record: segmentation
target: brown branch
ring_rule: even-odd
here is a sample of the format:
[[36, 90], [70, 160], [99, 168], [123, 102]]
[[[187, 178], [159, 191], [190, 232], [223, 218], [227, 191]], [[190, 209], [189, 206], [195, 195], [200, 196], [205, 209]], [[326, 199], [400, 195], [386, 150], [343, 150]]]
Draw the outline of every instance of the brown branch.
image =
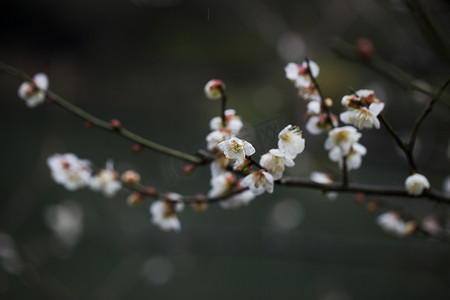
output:
[[284, 186], [309, 188], [319, 190], [323, 192], [357, 193], [363, 193], [369, 195], [375, 195], [395, 197], [420, 198], [427, 198], [443, 204], [450, 205], [450, 197], [441, 192], [432, 189], [426, 190], [419, 196], [409, 195], [404, 187], [396, 186], [373, 185], [354, 183], [350, 183], [346, 186], [344, 186], [340, 183], [322, 184], [314, 182], [307, 178], [285, 177], [276, 182], [278, 184]]
[[[116, 133], [129, 140], [139, 144], [149, 149], [193, 163], [199, 164], [204, 162], [200, 158], [174, 149], [162, 145], [142, 137], [122, 127], [118, 128], [105, 121], [90, 114], [66, 100], [52, 91], [50, 90], [45, 90], [47, 97], [53, 100], [53, 102], [57, 104], [61, 107], [82, 119], [87, 121], [105, 130]], [[0, 62], [0, 70], [24, 81], [31, 82], [31, 78], [23, 72], [4, 63]]]

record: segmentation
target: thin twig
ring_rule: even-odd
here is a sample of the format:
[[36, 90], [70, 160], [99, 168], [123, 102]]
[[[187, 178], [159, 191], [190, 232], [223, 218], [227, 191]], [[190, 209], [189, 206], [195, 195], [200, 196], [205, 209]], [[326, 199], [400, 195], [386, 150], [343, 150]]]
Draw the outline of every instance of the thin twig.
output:
[[441, 96], [445, 89], [450, 83], [450, 78], [443, 83], [438, 91], [428, 104], [428, 105], [417, 119], [414, 126], [409, 139], [408, 146], [411, 152], [413, 151], [415, 144], [418, 132], [419, 129], [425, 118], [431, 111], [433, 107], [433, 106]]
[[[114, 132], [128, 139], [152, 150], [171, 156], [196, 164], [202, 163], [202, 160], [198, 157], [167, 147], [142, 137], [122, 127], [116, 128], [109, 123], [88, 113], [80, 108], [76, 106], [50, 90], [46, 90], [46, 95], [61, 107], [79, 117], [99, 127], [108, 131]], [[0, 63], [0, 69], [24, 81], [32, 82], [31, 78], [23, 72], [1, 62]]]

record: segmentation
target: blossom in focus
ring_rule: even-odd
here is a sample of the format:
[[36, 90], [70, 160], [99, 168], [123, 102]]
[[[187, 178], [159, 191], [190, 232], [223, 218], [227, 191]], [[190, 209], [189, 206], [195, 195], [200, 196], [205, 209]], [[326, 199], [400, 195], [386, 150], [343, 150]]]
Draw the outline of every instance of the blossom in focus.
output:
[[355, 126], [360, 129], [365, 128], [372, 128], [374, 127], [378, 129], [380, 127], [380, 123], [377, 117], [381, 112], [384, 108], [384, 103], [381, 103], [379, 99], [377, 99], [373, 90], [366, 90], [362, 89], [364, 90], [359, 90], [352, 94], [344, 96], [341, 101], [342, 105], [346, 107], [347, 111], [341, 113], [340, 117], [341, 121], [347, 124], [351, 124]]
[[47, 88], [48, 90], [49, 83], [47, 75], [43, 73], [38, 73], [33, 77], [32, 82], [25, 82], [21, 84], [18, 90], [18, 95], [21, 99], [25, 100], [27, 106], [32, 108], [42, 103], [45, 99], [46, 93]]
[[211, 100], [215, 100], [219, 99], [223, 96], [222, 94], [225, 89], [225, 85], [221, 80], [213, 79], [206, 83], [204, 90], [206, 97]]
[[[350, 152], [346, 157], [347, 170], [349, 171], [353, 169], [358, 169], [361, 165], [362, 161], [362, 157], [367, 153], [367, 149], [362, 145], [358, 143], [354, 143], [351, 148]], [[338, 162], [341, 170], [343, 167], [343, 155], [342, 151], [340, 147], [335, 146], [331, 149], [329, 153], [329, 157], [331, 161]]]
[[359, 108], [351, 109], [340, 114], [340, 118], [342, 122], [347, 124], [351, 124], [355, 126], [360, 129], [365, 128], [380, 128], [380, 123], [377, 117], [384, 107], [384, 103], [371, 103], [368, 108], [363, 106]]
[[353, 144], [357, 142], [361, 138], [361, 134], [357, 132], [356, 128], [349, 126], [344, 126], [342, 127], [334, 128], [328, 132], [328, 137], [324, 145], [326, 150], [329, 150], [337, 146], [342, 150], [342, 155], [348, 155], [350, 151]]
[[258, 171], [254, 172], [253, 172], [248, 175], [242, 180], [241, 185], [243, 187], [249, 187], [251, 192], [256, 196], [261, 194], [267, 191], [268, 193], [272, 193], [273, 192], [274, 182], [273, 176], [269, 173], [265, 171], [261, 170]]
[[399, 214], [390, 211], [382, 214], [377, 217], [376, 221], [379, 226], [384, 230], [387, 232], [395, 234], [399, 236], [403, 236], [406, 234], [405, 227], [405, 222], [400, 218]]
[[250, 156], [255, 153], [255, 148], [248, 142], [244, 140], [236, 138], [237, 137], [232, 137], [232, 138], [222, 142], [218, 144], [219, 149], [224, 152], [224, 155], [229, 159], [235, 160], [237, 165], [242, 165], [244, 162], [246, 156]]
[[88, 184], [91, 178], [91, 170], [89, 161], [80, 159], [75, 155], [71, 153], [64, 154], [54, 154], [47, 158], [47, 164], [51, 171], [51, 175], [54, 181], [62, 185], [69, 190], [75, 190]]
[[235, 209], [240, 207], [244, 205], [249, 205], [247, 204], [255, 198], [254, 194], [251, 190], [247, 190], [232, 196], [225, 200], [220, 202], [219, 203], [220, 206], [225, 209]]
[[224, 129], [229, 131], [231, 135], [236, 136], [242, 128], [243, 124], [240, 118], [241, 117], [236, 116], [235, 114], [235, 110], [233, 109], [228, 109], [224, 111], [225, 117], [225, 128], [223, 127], [222, 118], [221, 116], [215, 117], [210, 121], [210, 129], [213, 130], [217, 130]]
[[117, 173], [114, 169], [112, 161], [108, 161], [105, 168], [101, 170], [94, 176], [90, 179], [89, 184], [90, 188], [96, 191], [101, 191], [105, 196], [109, 197], [113, 197], [121, 187], [121, 183], [119, 179], [119, 175]]
[[260, 165], [270, 173], [272, 174], [274, 180], [277, 180], [281, 178], [286, 166], [291, 167], [295, 165], [294, 161], [290, 158], [285, 156], [281, 150], [277, 149], [271, 149], [269, 152], [261, 156]]
[[420, 174], [416, 173], [406, 178], [405, 183], [405, 187], [407, 191], [408, 194], [417, 196], [422, 194], [424, 189], [426, 189], [430, 188], [430, 184], [426, 177]]
[[278, 143], [278, 147], [284, 154], [286, 158], [295, 159], [295, 157], [303, 151], [305, 147], [305, 141], [302, 137], [302, 133], [299, 127], [290, 125], [288, 125], [279, 133], [278, 138], [279, 138]]
[[156, 225], [161, 229], [165, 231], [171, 231], [169, 230], [177, 231], [181, 231], [181, 224], [175, 213], [183, 211], [184, 205], [182, 202], [174, 202], [162, 200], [159, 200], [152, 203], [150, 207], [150, 212], [152, 216], [152, 223]]

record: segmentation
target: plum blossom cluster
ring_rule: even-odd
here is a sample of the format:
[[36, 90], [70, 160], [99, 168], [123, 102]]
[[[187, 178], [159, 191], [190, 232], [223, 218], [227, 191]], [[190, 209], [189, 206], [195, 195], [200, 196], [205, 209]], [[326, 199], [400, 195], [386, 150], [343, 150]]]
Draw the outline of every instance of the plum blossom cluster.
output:
[[376, 97], [373, 90], [359, 90], [351, 95], [347, 95], [343, 97], [341, 103], [348, 110], [340, 114], [340, 120], [344, 123], [353, 125], [359, 129], [368, 128], [380, 128], [380, 123], [378, 119], [378, 116], [384, 108], [384, 104]]
[[121, 182], [118, 174], [114, 169], [113, 162], [110, 160], [107, 161], [106, 166], [95, 174], [92, 174], [92, 169], [90, 161], [83, 159], [79, 159], [74, 153], [67, 153], [63, 154], [54, 154], [48, 157], [47, 164], [50, 169], [53, 180], [57, 183], [62, 185], [67, 189], [73, 191], [85, 187], [90, 187], [92, 190], [101, 192], [107, 197], [114, 197], [121, 188]]
[[354, 127], [350, 126], [345, 126], [339, 127], [333, 129], [328, 132], [328, 137], [325, 142], [324, 146], [326, 150], [329, 150], [329, 156], [330, 160], [338, 163], [341, 170], [344, 164], [344, 159], [345, 157], [347, 170], [356, 169], [360, 167], [362, 162], [362, 158], [367, 152], [366, 148], [358, 142], [362, 135]]
[[33, 77], [31, 82], [25, 82], [21, 84], [18, 90], [18, 96], [23, 99], [28, 107], [32, 108], [44, 102], [46, 95], [46, 91], [49, 85], [49, 81], [47, 75], [43, 73], [38, 73]]
[[307, 109], [306, 116], [307, 122], [305, 127], [308, 132], [313, 135], [318, 135], [328, 131], [334, 127], [336, 127], [338, 121], [336, 116], [327, 112], [325, 108], [332, 107], [333, 102], [330, 98], [322, 99], [317, 87], [314, 82], [313, 78], [317, 78], [320, 70], [318, 64], [310, 60], [298, 64], [291, 62], [286, 65], [285, 70], [286, 78], [293, 82], [296, 88], [298, 88], [299, 94], [307, 103]]

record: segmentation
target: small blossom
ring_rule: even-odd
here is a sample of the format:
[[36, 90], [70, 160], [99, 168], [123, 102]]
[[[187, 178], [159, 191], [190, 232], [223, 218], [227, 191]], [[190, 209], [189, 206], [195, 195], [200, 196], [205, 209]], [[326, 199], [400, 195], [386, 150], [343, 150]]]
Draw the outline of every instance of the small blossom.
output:
[[307, 114], [313, 115], [318, 114], [320, 114], [322, 109], [321, 108], [321, 103], [318, 101], [309, 101], [307, 105]]
[[361, 136], [354, 127], [350, 126], [341, 127], [335, 128], [328, 132], [328, 137], [325, 143], [325, 150], [329, 150], [337, 146], [342, 150], [342, 154], [345, 155], [349, 154], [351, 148], [353, 144], [357, 142]]
[[[310, 176], [311, 181], [322, 184], [329, 184], [333, 183], [332, 177], [328, 174], [320, 172], [315, 171], [311, 173]], [[338, 193], [336, 192], [328, 192], [324, 195], [326, 195], [328, 199], [333, 200], [338, 196]]]
[[241, 185], [243, 187], [249, 187], [251, 192], [256, 196], [261, 194], [267, 191], [268, 193], [272, 193], [273, 192], [274, 182], [273, 176], [269, 173], [262, 170], [258, 170], [260, 171], [253, 172], [248, 175], [242, 180]]
[[396, 212], [387, 212], [378, 216], [376, 220], [377, 224], [384, 230], [387, 232], [395, 234], [399, 236], [404, 236], [406, 232], [405, 231], [405, 223]]
[[255, 153], [255, 148], [248, 142], [244, 140], [235, 137], [219, 143], [218, 147], [223, 151], [225, 156], [229, 159], [236, 160], [236, 165], [242, 165], [244, 162], [246, 156], [250, 156]]
[[231, 138], [230, 132], [225, 130], [215, 130], [208, 134], [206, 138], [207, 145], [207, 149], [210, 151], [217, 151], [218, 149], [218, 145], [222, 142], [227, 140]]
[[121, 179], [122, 181], [127, 184], [135, 184], [139, 183], [141, 178], [139, 174], [135, 171], [131, 170], [129, 170], [123, 173], [122, 172]]
[[430, 188], [430, 185], [426, 177], [420, 174], [416, 173], [406, 178], [405, 183], [405, 187], [407, 191], [408, 194], [417, 196], [422, 194], [424, 189], [426, 189]]
[[224, 201], [221, 201], [219, 204], [222, 208], [227, 209], [235, 209], [240, 207], [244, 205], [248, 205], [255, 197], [254, 193], [250, 190], [246, 190], [231, 197]]
[[363, 106], [359, 108], [355, 109], [350, 109], [340, 114], [341, 121], [347, 124], [351, 124], [355, 126], [360, 129], [365, 128], [380, 128], [380, 123], [377, 117], [384, 107], [384, 103], [371, 103], [368, 108]]
[[207, 98], [211, 100], [215, 100], [219, 99], [223, 96], [222, 94], [225, 89], [225, 85], [221, 80], [213, 79], [209, 81], [208, 81], [204, 88], [204, 91]]
[[93, 190], [100, 191], [107, 197], [113, 197], [121, 187], [121, 183], [120, 183], [118, 174], [115, 172], [112, 161], [108, 161], [106, 164], [106, 168], [102, 169], [99, 173], [92, 177], [89, 183], [89, 185]]
[[355, 92], [355, 93], [351, 95], [347, 95], [342, 98], [341, 103], [343, 106], [353, 108], [357, 108], [361, 106], [366, 106], [367, 108], [370, 104], [375, 103], [380, 103], [380, 99], [376, 98], [375, 94], [373, 90], [362, 89]]
[[179, 220], [176, 214], [177, 212], [181, 212], [184, 207], [183, 203], [177, 201], [176, 203], [163, 200], [159, 200], [152, 203], [150, 207], [150, 212], [152, 216], [152, 223], [156, 225], [166, 232], [171, 230], [176, 231], [181, 231], [181, 225]]
[[[363, 156], [367, 153], [367, 149], [362, 145], [358, 143], [354, 143], [356, 144], [353, 144], [349, 153], [346, 157], [347, 157], [346, 163], [347, 165], [347, 170], [349, 171], [353, 169], [357, 169], [361, 166], [362, 160], [362, 156]], [[341, 170], [343, 167], [343, 154], [341, 148], [336, 146], [331, 149], [329, 153], [329, 157], [331, 161], [338, 162]]]
[[228, 109], [223, 113], [225, 113], [225, 117], [226, 119], [225, 124], [225, 128], [223, 128], [222, 117], [214, 117], [210, 122], [210, 126], [211, 130], [216, 130], [225, 129], [229, 131], [231, 135], [237, 136], [243, 125], [241, 118], [235, 115], [235, 110], [233, 109]]
[[70, 152], [66, 154], [55, 154], [50, 156], [47, 160], [47, 164], [51, 171], [51, 175], [54, 181], [62, 185], [69, 190], [75, 190], [81, 187], [85, 186], [89, 183], [91, 176], [90, 162], [88, 160], [84, 160], [80, 159]]
[[290, 125], [288, 125], [279, 133], [278, 138], [279, 138], [278, 143], [278, 147], [284, 154], [286, 158], [295, 159], [295, 157], [303, 151], [305, 147], [305, 141], [302, 137], [302, 133], [299, 127]]
[[230, 172], [226, 172], [222, 174], [212, 178], [210, 182], [212, 189], [209, 191], [208, 196], [211, 197], [215, 197], [222, 196], [228, 193], [236, 182], [236, 178], [234, 174]]
[[291, 167], [295, 165], [294, 161], [290, 158], [285, 156], [281, 150], [277, 149], [271, 149], [269, 152], [261, 156], [260, 165], [264, 168], [270, 173], [272, 174], [274, 180], [277, 180], [281, 178], [286, 166]]
[[[302, 87], [307, 88], [310, 86], [311, 80], [310, 75], [308, 71], [308, 65], [306, 61], [305, 61], [300, 65], [292, 62], [287, 64], [285, 68], [286, 77], [290, 80], [295, 82], [296, 87]], [[318, 75], [320, 70], [318, 65], [313, 61], [309, 61], [309, 63], [311, 74], [315, 79]]]
[[135, 206], [141, 203], [143, 199], [143, 197], [142, 193], [136, 192], [134, 192], [127, 197], [126, 202], [129, 206]]
[[47, 75], [43, 73], [38, 73], [33, 77], [32, 82], [25, 82], [21, 84], [18, 90], [18, 95], [21, 99], [25, 100], [28, 107], [32, 108], [40, 104], [45, 100], [46, 92], [49, 84]]

